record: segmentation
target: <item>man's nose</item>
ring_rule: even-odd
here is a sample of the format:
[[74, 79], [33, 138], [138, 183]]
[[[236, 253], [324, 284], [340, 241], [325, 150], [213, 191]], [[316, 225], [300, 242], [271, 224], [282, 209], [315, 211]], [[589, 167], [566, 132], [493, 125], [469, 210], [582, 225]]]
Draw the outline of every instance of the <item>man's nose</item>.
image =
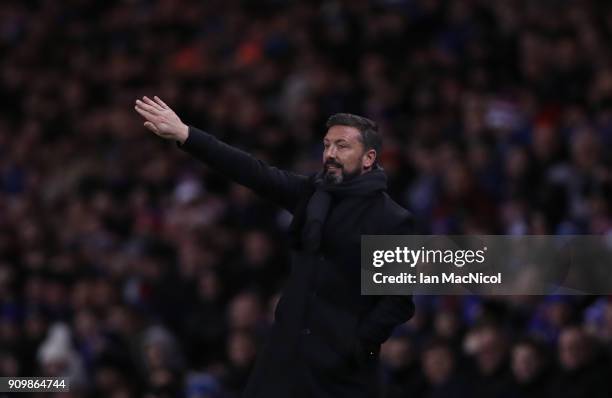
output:
[[324, 152], [324, 157], [327, 159], [335, 159], [336, 157], [336, 150], [334, 146], [332, 145], [331, 144]]

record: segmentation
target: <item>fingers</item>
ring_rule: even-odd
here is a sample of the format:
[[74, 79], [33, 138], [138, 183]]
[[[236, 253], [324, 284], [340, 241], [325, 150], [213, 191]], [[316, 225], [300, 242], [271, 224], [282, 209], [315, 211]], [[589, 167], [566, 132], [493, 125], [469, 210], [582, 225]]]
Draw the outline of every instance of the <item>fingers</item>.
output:
[[[154, 105], [152, 105], [143, 101], [137, 99], [136, 101], [136, 105], [145, 110], [153, 114], [156, 114], [160, 112], [160, 109], [158, 105], [154, 103]], [[150, 99], [148, 100], [152, 102]], [[142, 97], [145, 98], [147, 97]]]
[[159, 131], [155, 125], [151, 122], [147, 121], [144, 123], [144, 127], [145, 127], [153, 132], [157, 134]]
[[136, 107], [135, 105], [135, 110], [143, 117], [148, 121], [153, 121], [151, 120], [156, 119], [156, 115], [152, 113], [142, 106], [147, 104], [139, 104], [137, 103]]
[[154, 99], [161, 107], [165, 109], [169, 109], [169, 108], [159, 97], [155, 96], [154, 95]]
[[144, 102], [159, 111], [163, 111], [164, 109], [156, 102], [155, 102], [146, 96], [144, 96], [143, 99]]

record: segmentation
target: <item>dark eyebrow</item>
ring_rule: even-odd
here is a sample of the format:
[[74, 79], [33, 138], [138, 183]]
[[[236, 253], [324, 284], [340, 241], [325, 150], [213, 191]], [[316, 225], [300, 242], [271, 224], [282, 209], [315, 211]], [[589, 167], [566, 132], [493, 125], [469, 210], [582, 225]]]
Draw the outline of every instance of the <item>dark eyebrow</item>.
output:
[[[349, 143], [348, 140], [347, 140], [343, 138], [339, 138], [341, 139], [337, 139], [333, 142], [338, 143]], [[327, 138], [324, 138], [323, 140], [324, 142], [328, 142], [331, 141]]]

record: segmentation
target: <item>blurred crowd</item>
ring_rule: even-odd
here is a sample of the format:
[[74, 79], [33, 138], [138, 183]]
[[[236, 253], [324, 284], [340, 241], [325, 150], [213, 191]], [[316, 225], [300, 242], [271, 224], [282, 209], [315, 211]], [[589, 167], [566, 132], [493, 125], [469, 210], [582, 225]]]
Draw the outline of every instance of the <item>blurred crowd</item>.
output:
[[[377, 120], [386, 139], [381, 161], [390, 179], [389, 194], [414, 214], [418, 232], [429, 234], [604, 234], [612, 232], [612, 50], [612, 4], [602, 0], [378, 0], [206, 0], [122, 0], [2, 0], [0, 6], [0, 376], [69, 375], [74, 397], [237, 397], [268, 328], [289, 265], [285, 232], [292, 217], [187, 157], [178, 147], [149, 133], [132, 107], [136, 97], [158, 95], [187, 123], [198, 126], [276, 166], [310, 174], [320, 168], [324, 122], [334, 112], [353, 112]], [[612, 338], [612, 302], [607, 297], [418, 297], [416, 316], [397, 331], [381, 351], [381, 371], [386, 397], [608, 397]]]

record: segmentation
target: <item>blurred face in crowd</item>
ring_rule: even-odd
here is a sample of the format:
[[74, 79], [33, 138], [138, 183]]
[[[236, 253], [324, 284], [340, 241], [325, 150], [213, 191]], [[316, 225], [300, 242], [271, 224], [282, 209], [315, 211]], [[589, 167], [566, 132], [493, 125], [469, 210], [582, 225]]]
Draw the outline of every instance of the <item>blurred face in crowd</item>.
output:
[[451, 375], [454, 365], [453, 356], [448, 347], [440, 346], [436, 346], [425, 351], [423, 355], [423, 371], [428, 381], [433, 385], [439, 385], [447, 382]]
[[538, 374], [542, 366], [542, 362], [539, 354], [535, 348], [528, 344], [517, 344], [512, 351], [512, 371], [517, 381], [522, 384], [532, 381]]
[[434, 325], [435, 331], [438, 336], [449, 339], [453, 338], [457, 333], [459, 329], [459, 321], [457, 318], [456, 314], [450, 311], [444, 311], [437, 314], [435, 318]]
[[242, 332], [235, 332], [230, 337], [228, 344], [228, 357], [233, 364], [240, 367], [247, 367], [252, 363], [255, 357], [256, 351], [255, 345], [253, 339], [249, 334]]
[[560, 329], [570, 320], [572, 313], [572, 309], [570, 305], [566, 302], [562, 301], [557, 301], [550, 303], [545, 307], [546, 311], [545, 315], [547, 320], [553, 325]]
[[19, 375], [20, 365], [18, 360], [13, 355], [6, 353], [2, 353], [4, 354], [0, 354], [0, 373], [5, 377], [16, 377]]
[[503, 362], [506, 351], [506, 347], [504, 339], [500, 331], [494, 328], [485, 328], [480, 333], [480, 337], [479, 346], [476, 353], [476, 361], [482, 374], [489, 375], [495, 372]]
[[221, 289], [220, 282], [218, 276], [214, 272], [210, 271], [211, 272], [204, 272], [199, 276], [198, 283], [198, 295], [200, 299], [213, 301], [217, 299], [221, 293]]
[[444, 176], [444, 185], [447, 191], [448, 195], [454, 198], [460, 198], [466, 196], [470, 191], [472, 185], [472, 177], [466, 163], [459, 161], [450, 161], [446, 168]]
[[589, 358], [590, 352], [587, 338], [583, 331], [578, 328], [568, 328], [563, 331], [559, 339], [559, 359], [562, 366], [565, 370], [575, 370], [585, 365]]
[[232, 328], [240, 330], [248, 329], [255, 326], [261, 320], [261, 309], [259, 300], [255, 295], [248, 293], [244, 293], [235, 297], [229, 305], [229, 322]]
[[572, 141], [572, 157], [577, 167], [583, 170], [589, 170], [597, 164], [599, 156], [600, 146], [592, 133], [588, 131], [580, 131], [575, 134]]
[[167, 356], [165, 347], [160, 343], [151, 343], [146, 346], [144, 352], [145, 356], [145, 360], [149, 369], [159, 369], [164, 368], [166, 361]]
[[401, 337], [391, 337], [381, 346], [381, 361], [386, 365], [393, 369], [398, 369], [412, 362], [412, 347], [410, 342], [407, 338]]
[[265, 233], [258, 231], [253, 231], [246, 234], [244, 241], [244, 251], [249, 266], [262, 266], [272, 254], [272, 248], [271, 243]]
[[325, 178], [327, 182], [336, 184], [349, 180], [358, 176], [371, 169], [376, 158], [376, 151], [372, 149], [365, 150], [359, 130], [354, 127], [337, 125], [329, 128], [324, 140], [323, 164]]

